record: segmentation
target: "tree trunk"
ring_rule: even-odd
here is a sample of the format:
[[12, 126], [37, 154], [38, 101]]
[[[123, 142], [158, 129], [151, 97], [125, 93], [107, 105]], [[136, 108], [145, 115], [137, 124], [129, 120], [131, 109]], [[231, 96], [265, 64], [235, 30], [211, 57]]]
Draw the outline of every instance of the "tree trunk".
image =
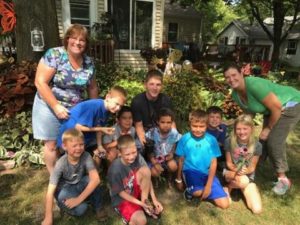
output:
[[280, 47], [282, 42], [282, 31], [284, 24], [284, 20], [285, 14], [284, 5], [282, 1], [273, 1], [273, 10], [274, 18], [273, 37], [273, 48], [272, 59], [273, 63], [277, 64], [279, 60], [280, 51]]
[[31, 40], [30, 25], [32, 21], [39, 22], [42, 24], [43, 33], [45, 45], [44, 48], [45, 50], [59, 45], [59, 38], [57, 17], [56, 13], [55, 0], [14, 0], [15, 6], [15, 10], [17, 18], [16, 33], [17, 60], [19, 63], [23, 60], [38, 61], [44, 52], [33, 52], [31, 44]]

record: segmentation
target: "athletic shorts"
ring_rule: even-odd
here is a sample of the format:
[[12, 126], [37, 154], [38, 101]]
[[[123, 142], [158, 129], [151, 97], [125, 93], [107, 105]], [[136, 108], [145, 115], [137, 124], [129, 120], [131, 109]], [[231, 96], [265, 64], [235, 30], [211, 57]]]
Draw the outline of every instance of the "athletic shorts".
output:
[[[132, 216], [136, 211], [143, 210], [141, 206], [138, 205], [125, 200], [124, 199], [116, 208], [115, 206], [115, 211], [116, 211], [120, 214], [122, 218], [125, 223], [129, 223]], [[140, 199], [141, 195], [141, 191], [140, 187], [137, 183], [136, 175], [135, 173], [135, 178], [133, 181], [133, 191], [132, 196], [138, 199]]]
[[[208, 175], [202, 173], [198, 171], [192, 170], [185, 170], [184, 172], [183, 170], [183, 175], [185, 183], [186, 183], [187, 191], [192, 194], [197, 191], [201, 190], [202, 191], [207, 183]], [[207, 199], [212, 200], [220, 198], [227, 197], [227, 195], [223, 189], [222, 185], [217, 177], [214, 177], [212, 183], [211, 192]]]

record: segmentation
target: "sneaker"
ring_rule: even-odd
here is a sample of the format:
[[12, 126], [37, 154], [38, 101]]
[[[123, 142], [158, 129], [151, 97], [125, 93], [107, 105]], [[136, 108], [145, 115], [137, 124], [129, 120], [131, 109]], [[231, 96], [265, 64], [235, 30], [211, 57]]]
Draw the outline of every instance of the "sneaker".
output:
[[108, 217], [106, 212], [102, 207], [101, 209], [97, 209], [96, 212], [96, 217], [98, 221], [103, 222], [106, 220], [107, 220]]
[[287, 178], [278, 178], [278, 180], [279, 181], [275, 182], [275, 186], [271, 189], [278, 195], [283, 195], [290, 189], [291, 185], [291, 181]]
[[187, 191], [189, 190], [185, 189], [184, 193], [183, 191], [183, 196], [186, 201], [191, 202], [193, 198], [192, 194]]

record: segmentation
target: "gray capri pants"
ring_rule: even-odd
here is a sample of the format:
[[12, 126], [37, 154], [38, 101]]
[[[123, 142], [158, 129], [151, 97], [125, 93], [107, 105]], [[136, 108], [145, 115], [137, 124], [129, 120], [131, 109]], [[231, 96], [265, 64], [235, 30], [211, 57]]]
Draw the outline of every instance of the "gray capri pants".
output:
[[[270, 158], [271, 162], [277, 173], [283, 173], [288, 171], [289, 169], [287, 161], [286, 148], [286, 140], [289, 133], [296, 125], [300, 119], [300, 103], [292, 107], [287, 107], [282, 110], [281, 116], [275, 125], [272, 129], [267, 140], [267, 144], [268, 154]], [[268, 116], [264, 116], [264, 124], [267, 124], [268, 120]]]

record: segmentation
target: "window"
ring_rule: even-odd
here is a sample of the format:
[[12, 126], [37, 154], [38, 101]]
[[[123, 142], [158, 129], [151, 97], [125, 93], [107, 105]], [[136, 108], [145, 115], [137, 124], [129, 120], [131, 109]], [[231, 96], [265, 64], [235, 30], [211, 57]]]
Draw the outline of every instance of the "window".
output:
[[97, 12], [98, 7], [97, 4], [97, 0], [61, 0], [62, 14], [62, 18], [63, 28], [65, 32], [71, 24], [78, 23], [83, 25], [89, 28], [90, 27], [92, 26], [94, 22], [97, 22], [97, 17], [98, 19]]
[[224, 37], [224, 45], [228, 45], [228, 37]]
[[236, 45], [240, 44], [240, 37], [236, 37], [235, 43]]
[[246, 39], [245, 38], [241, 38], [240, 43], [241, 45], [245, 45], [246, 43]]
[[295, 55], [297, 50], [297, 41], [295, 40], [288, 40], [287, 53], [285, 54], [290, 55]]
[[168, 36], [168, 42], [177, 42], [178, 30], [178, 24], [176, 23], [169, 23]]
[[89, 10], [90, 6], [90, 0], [69, 0], [70, 2], [70, 10], [71, 24], [77, 23], [80, 24], [84, 25], [88, 27], [90, 26], [90, 14]]
[[114, 36], [117, 41], [117, 45], [119, 49], [139, 49], [149, 47], [151, 47], [152, 43], [152, 35], [153, 13], [153, 1], [149, 0], [108, 0], [108, 10], [111, 14], [114, 22], [113, 27]]

